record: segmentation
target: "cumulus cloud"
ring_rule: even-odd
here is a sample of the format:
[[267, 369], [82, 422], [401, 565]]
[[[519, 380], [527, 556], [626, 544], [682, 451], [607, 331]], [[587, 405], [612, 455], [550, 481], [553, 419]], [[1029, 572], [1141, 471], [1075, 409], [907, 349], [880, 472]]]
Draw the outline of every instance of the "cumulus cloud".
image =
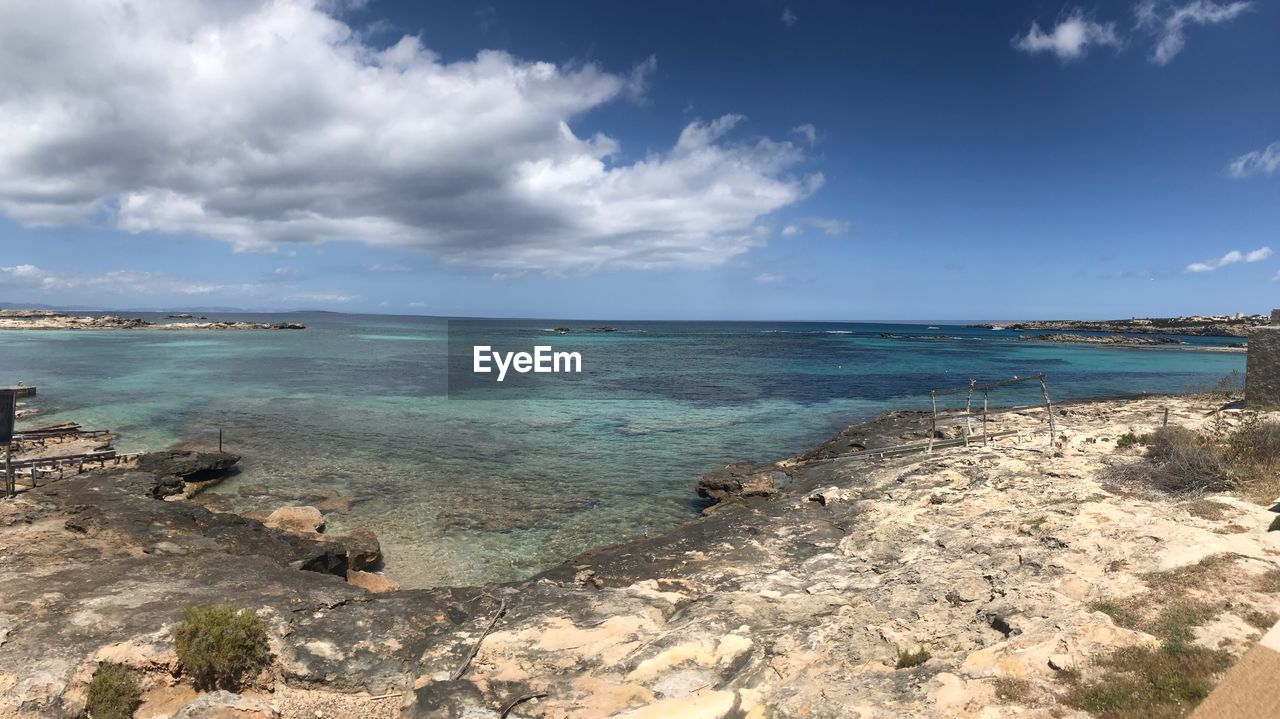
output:
[[1166, 65], [1183, 50], [1186, 42], [1185, 33], [1189, 25], [1213, 25], [1230, 21], [1252, 8], [1252, 2], [1240, 1], [1220, 4], [1204, 0], [1196, 0], [1179, 6], [1171, 3], [1154, 0], [1145, 0], [1137, 5], [1135, 11], [1138, 27], [1152, 32], [1156, 37], [1156, 44], [1151, 56], [1151, 61], [1160, 65]]
[[805, 150], [790, 141], [741, 138], [743, 118], [733, 115], [688, 124], [670, 148], [624, 162], [617, 140], [603, 134], [581, 137], [571, 127], [576, 118], [611, 101], [636, 97], [654, 66], [650, 58], [629, 75], [613, 74], [591, 64], [561, 65], [523, 60], [488, 50], [467, 61], [445, 62], [413, 36], [380, 47], [327, 11], [333, 3], [310, 0], [139, 0], [125, 4], [71, 0], [64, 3], [0, 3], [0, 213], [29, 226], [95, 224], [136, 232], [200, 235], [223, 240], [238, 250], [275, 250], [292, 243], [347, 241], [428, 251], [447, 261], [484, 264], [498, 269], [546, 271], [715, 266], [764, 242], [764, 217], [807, 196], [822, 184], [821, 174], [801, 174]]
[[1034, 21], [1026, 34], [1014, 37], [1012, 42], [1015, 48], [1031, 54], [1046, 52], [1056, 55], [1060, 60], [1069, 61], [1083, 57], [1091, 46], [1103, 46], [1120, 47], [1122, 42], [1116, 30], [1115, 23], [1099, 23], [1087, 18], [1081, 10], [1077, 9], [1061, 18], [1050, 32], [1046, 32]]
[[1196, 273], [1213, 271], [1222, 267], [1242, 262], [1251, 263], [1264, 260], [1272, 256], [1273, 252], [1270, 247], [1265, 246], [1246, 253], [1237, 250], [1233, 250], [1218, 258], [1190, 264], [1186, 267], [1187, 271]]
[[1232, 161], [1228, 167], [1228, 173], [1234, 178], [1245, 178], [1260, 175], [1274, 175], [1280, 172], [1280, 141], [1272, 143], [1263, 149], [1244, 154]]

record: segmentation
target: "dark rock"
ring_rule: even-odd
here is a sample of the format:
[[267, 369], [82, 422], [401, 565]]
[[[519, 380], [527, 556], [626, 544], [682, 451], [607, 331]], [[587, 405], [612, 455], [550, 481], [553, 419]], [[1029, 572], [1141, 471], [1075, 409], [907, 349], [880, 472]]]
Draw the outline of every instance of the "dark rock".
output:
[[337, 538], [347, 549], [348, 568], [352, 570], [364, 570], [375, 569], [382, 563], [382, 555], [378, 538], [372, 531], [359, 529]]
[[773, 465], [750, 462], [731, 463], [722, 469], [707, 473], [698, 480], [696, 491], [699, 496], [720, 502], [733, 498], [742, 498], [756, 496], [772, 496], [790, 481], [786, 474]]
[[240, 455], [226, 452], [205, 452], [182, 450], [171, 450], [144, 454], [138, 460], [137, 469], [162, 477], [175, 477], [190, 481], [201, 481], [214, 478], [226, 472], [240, 460]]

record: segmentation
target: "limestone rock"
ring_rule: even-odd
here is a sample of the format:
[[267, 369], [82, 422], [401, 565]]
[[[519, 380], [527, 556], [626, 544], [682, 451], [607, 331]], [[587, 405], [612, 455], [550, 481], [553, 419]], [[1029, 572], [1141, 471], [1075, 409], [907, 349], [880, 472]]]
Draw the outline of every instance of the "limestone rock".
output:
[[789, 476], [774, 465], [751, 462], [732, 463], [721, 469], [710, 472], [702, 476], [697, 483], [696, 490], [699, 496], [721, 502], [731, 499], [758, 496], [772, 496], [790, 483]]
[[383, 593], [396, 590], [400, 587], [395, 581], [381, 574], [350, 569], [347, 573], [347, 582], [362, 588], [371, 593]]
[[199, 697], [174, 713], [170, 719], [279, 719], [280, 713], [273, 707], [259, 700], [234, 694], [223, 690], [219, 690]]
[[290, 507], [282, 507], [272, 512], [263, 523], [267, 526], [299, 534], [306, 534], [323, 532], [325, 525], [325, 521], [319, 510], [310, 506], [294, 506]]
[[807, 500], [817, 502], [824, 506], [837, 502], [845, 502], [850, 500], [853, 496], [851, 491], [846, 489], [842, 490], [834, 486], [811, 493]]

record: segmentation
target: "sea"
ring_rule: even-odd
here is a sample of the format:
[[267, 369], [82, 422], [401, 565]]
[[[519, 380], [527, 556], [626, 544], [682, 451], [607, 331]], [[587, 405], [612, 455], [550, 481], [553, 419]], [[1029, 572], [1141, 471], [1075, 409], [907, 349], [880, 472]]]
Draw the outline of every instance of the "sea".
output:
[[[353, 500], [349, 508], [328, 514], [328, 533], [370, 528], [382, 541], [387, 573], [405, 587], [459, 586], [524, 579], [590, 548], [664, 531], [696, 517], [703, 506], [693, 491], [697, 477], [730, 461], [781, 459], [885, 410], [929, 407], [929, 390], [1044, 373], [1053, 399], [1194, 391], [1240, 380], [1244, 354], [1180, 349], [1138, 349], [1020, 341], [1016, 332], [939, 323], [570, 321], [526, 319], [474, 321], [314, 312], [272, 315], [207, 313], [210, 319], [305, 323], [305, 331], [14, 331], [0, 333], [0, 384], [37, 384], [39, 412], [20, 427], [67, 421], [118, 432], [117, 449], [133, 451], [219, 444], [242, 455], [239, 473], [216, 489], [238, 511], [265, 512], [294, 498], [335, 491]], [[509, 384], [464, 382], [460, 365], [481, 340], [495, 347], [532, 348], [543, 344], [581, 353], [582, 373], [511, 375]], [[1039, 402], [1039, 384], [993, 392], [993, 405]], [[1222, 347], [1239, 339], [1189, 337], [1187, 347]], [[943, 396], [942, 407], [964, 403], [964, 394]], [[129, 313], [162, 323], [164, 315]]]

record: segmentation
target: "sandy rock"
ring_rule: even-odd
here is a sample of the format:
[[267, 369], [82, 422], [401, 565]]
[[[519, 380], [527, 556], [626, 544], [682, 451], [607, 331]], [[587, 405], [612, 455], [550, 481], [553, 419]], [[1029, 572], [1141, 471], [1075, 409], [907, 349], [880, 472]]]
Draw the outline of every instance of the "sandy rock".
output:
[[738, 702], [738, 698], [735, 693], [728, 691], [709, 691], [696, 696], [666, 699], [636, 710], [617, 715], [626, 719], [726, 719], [732, 715]]
[[812, 493], [806, 498], [810, 501], [816, 502], [824, 506], [838, 502], [846, 502], [853, 498], [853, 493], [848, 489], [843, 490], [833, 486]]
[[1074, 660], [1069, 654], [1055, 654], [1049, 657], [1048, 662], [1049, 667], [1056, 671], [1069, 671], [1075, 669], [1076, 665]]
[[201, 696], [175, 713], [171, 719], [280, 719], [280, 713], [273, 707], [259, 700], [220, 690]]
[[356, 570], [347, 570], [347, 582], [362, 588], [371, 593], [384, 593], [399, 589], [399, 584], [393, 580], [381, 574]]
[[267, 526], [299, 534], [307, 534], [323, 532], [325, 525], [325, 521], [319, 510], [310, 506], [290, 506], [280, 508], [272, 512], [263, 523]]
[[790, 477], [775, 465], [750, 462], [729, 464], [725, 468], [707, 473], [700, 478], [696, 486], [696, 491], [699, 496], [721, 502], [728, 500], [757, 496], [773, 496], [790, 484]]

